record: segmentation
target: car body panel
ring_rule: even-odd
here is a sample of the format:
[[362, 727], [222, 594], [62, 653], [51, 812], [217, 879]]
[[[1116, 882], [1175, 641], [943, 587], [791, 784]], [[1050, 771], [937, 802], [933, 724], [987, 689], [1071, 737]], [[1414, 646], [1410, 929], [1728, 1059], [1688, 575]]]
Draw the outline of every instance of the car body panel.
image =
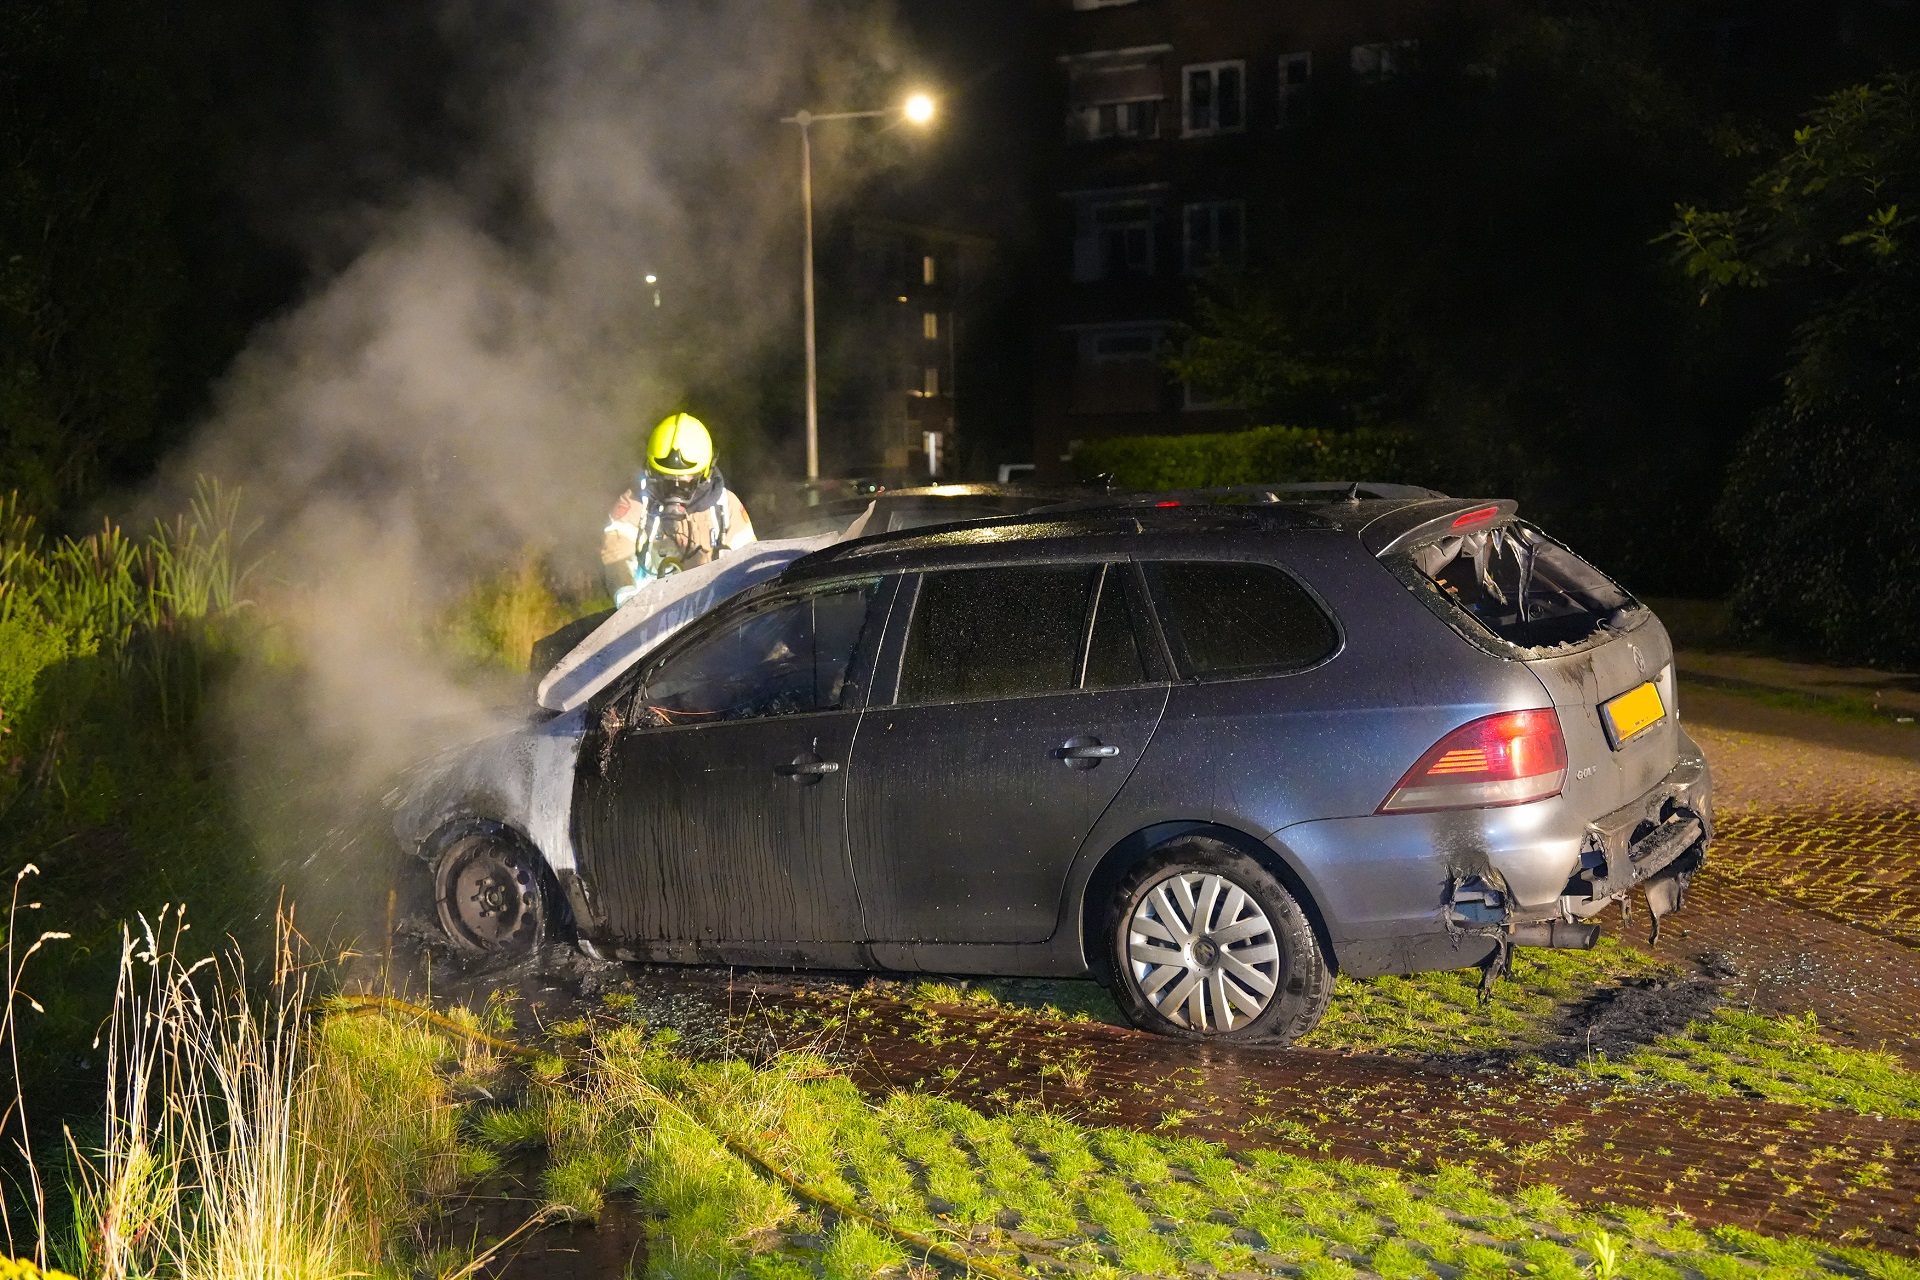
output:
[[[1656, 619], [1636, 604], [1584, 642], [1535, 651], [1497, 642], [1393, 557], [1470, 512], [1469, 500], [1408, 497], [1250, 510], [1080, 509], [840, 541], [741, 593], [740, 601], [833, 576], [884, 574], [910, 582], [920, 571], [958, 565], [1215, 559], [1260, 561], [1288, 571], [1327, 607], [1341, 640], [1329, 657], [1299, 672], [1193, 683], [1165, 680], [1133, 689], [893, 708], [885, 670], [898, 656], [906, 610], [892, 611], [868, 709], [632, 734], [652, 744], [630, 750], [617, 740], [606, 762], [624, 796], [616, 806], [591, 798], [596, 701], [444, 765], [396, 829], [417, 843], [456, 814], [482, 815], [524, 829], [561, 878], [590, 944], [636, 958], [1062, 975], [1086, 972], [1095, 943], [1084, 927], [1112, 870], [1182, 831], [1208, 830], [1264, 859], [1305, 898], [1338, 965], [1357, 975], [1475, 964], [1501, 953], [1505, 922], [1585, 918], [1608, 900], [1578, 900], [1574, 873], [1587, 874], [1596, 893], [1633, 883], [1632, 851], [1648, 830], [1690, 815], [1711, 836], [1711, 780], [1673, 701], [1670, 641]], [[1380, 804], [1413, 764], [1449, 731], [1491, 713], [1553, 706], [1568, 742], [1568, 773], [1560, 795], [1527, 804], [1430, 813], [1379, 814]], [[1644, 680], [1659, 681], [1667, 716], [1616, 749], [1600, 725], [1600, 706]], [[771, 769], [803, 748], [845, 762], [836, 782], [798, 788]], [[1046, 753], [1077, 736], [1096, 736], [1127, 753], [1074, 772]], [[1467, 881], [1492, 887], [1498, 917], [1461, 926], [1453, 895]], [[621, 843], [671, 850], [635, 864]], [[1513, 504], [1498, 501], [1479, 521], [1510, 519]], [[573, 816], [574, 774], [586, 799]]]
[[[1671, 643], [1660, 621], [1647, 611], [1638, 625], [1601, 644], [1562, 656], [1550, 654], [1524, 663], [1542, 682], [1558, 711], [1568, 750], [1568, 774], [1563, 794], [1584, 812], [1607, 813], [1645, 793], [1669, 771], [1678, 749], [1678, 710], [1673, 684]], [[1650, 680], [1659, 686], [1666, 715], [1615, 749], [1602, 722], [1602, 705]]]
[[[859, 712], [845, 710], [707, 724], [655, 727], [613, 735], [606, 761], [583, 760], [575, 802], [575, 829], [582, 872], [595, 888], [605, 943], [855, 942], [864, 930], [848, 858], [843, 813], [849, 752]], [[800, 777], [778, 774], [777, 767], [808, 756], [843, 766], [837, 773]]]
[[[852, 860], [861, 886], [871, 942], [1042, 943], [1056, 932], [1061, 889], [1086, 837], [1146, 752], [1167, 701], [1165, 686], [1115, 690], [1062, 692], [1011, 699], [875, 708], [867, 715], [855, 746], [848, 795], [848, 826]], [[1114, 746], [1120, 754], [1078, 769], [1051, 754], [1067, 744]]]

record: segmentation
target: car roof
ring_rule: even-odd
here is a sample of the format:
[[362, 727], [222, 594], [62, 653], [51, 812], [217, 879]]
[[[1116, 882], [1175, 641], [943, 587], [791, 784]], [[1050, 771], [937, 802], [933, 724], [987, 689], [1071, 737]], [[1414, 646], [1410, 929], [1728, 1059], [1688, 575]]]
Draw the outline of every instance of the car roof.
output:
[[[790, 580], [858, 570], [908, 568], [925, 559], [947, 561], [971, 549], [1000, 548], [1019, 555], [1040, 552], [1050, 543], [1131, 538], [1149, 535], [1289, 535], [1313, 532], [1342, 532], [1357, 537], [1371, 554], [1380, 555], [1451, 532], [1463, 533], [1511, 520], [1517, 505], [1510, 500], [1454, 498], [1409, 486], [1332, 483], [1307, 486], [1245, 486], [1157, 493], [1110, 494], [1084, 497], [1014, 515], [967, 520], [874, 535], [834, 545], [797, 560], [781, 577]], [[1359, 496], [1385, 490], [1393, 496]]]
[[[825, 531], [837, 523], [844, 525], [872, 506], [883, 520], [908, 512], [932, 515], [949, 506], [973, 513], [949, 519], [987, 518], [1070, 501], [1087, 495], [1085, 487], [1054, 487], [1026, 484], [971, 483], [917, 486], [848, 497], [836, 498], [774, 517], [766, 526], [770, 537]], [[922, 519], [917, 524], [934, 523]]]

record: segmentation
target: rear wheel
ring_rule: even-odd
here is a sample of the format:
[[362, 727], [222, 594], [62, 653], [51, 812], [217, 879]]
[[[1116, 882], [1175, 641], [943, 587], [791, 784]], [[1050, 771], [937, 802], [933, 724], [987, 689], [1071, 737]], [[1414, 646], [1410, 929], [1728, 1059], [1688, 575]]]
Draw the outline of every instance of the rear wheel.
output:
[[469, 954], [511, 959], [531, 953], [546, 937], [551, 907], [544, 866], [537, 855], [506, 828], [490, 825], [451, 834], [434, 861], [434, 891], [440, 925], [454, 947]]
[[1291, 893], [1256, 861], [1218, 841], [1196, 837], [1180, 840], [1126, 876], [1116, 890], [1108, 933], [1115, 999], [1125, 1014], [1140, 1029], [1186, 1038], [1289, 1043], [1317, 1025], [1331, 998], [1334, 976], [1303, 909]]

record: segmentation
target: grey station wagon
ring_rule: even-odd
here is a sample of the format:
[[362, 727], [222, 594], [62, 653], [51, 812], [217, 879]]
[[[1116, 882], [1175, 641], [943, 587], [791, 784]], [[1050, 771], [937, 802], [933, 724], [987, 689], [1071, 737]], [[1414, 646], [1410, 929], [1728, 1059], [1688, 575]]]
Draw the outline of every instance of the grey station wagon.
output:
[[1678, 721], [1670, 640], [1650, 610], [1501, 500], [1462, 500], [1388, 486], [1352, 486], [1345, 495], [1278, 488], [1099, 498], [1018, 515], [858, 538], [806, 556], [687, 626], [575, 709], [473, 750], [410, 797], [397, 830], [428, 862], [439, 921], [458, 948], [511, 955], [560, 935], [601, 956], [649, 961], [965, 974], [1099, 977], [1136, 1025], [1165, 1034], [1285, 1043], [1311, 1029], [1328, 1004], [1334, 978], [1480, 966], [1491, 984], [1518, 946], [1591, 947], [1600, 910], [1639, 888], [1655, 923], [1677, 908], [1713, 834], [1708, 767]]

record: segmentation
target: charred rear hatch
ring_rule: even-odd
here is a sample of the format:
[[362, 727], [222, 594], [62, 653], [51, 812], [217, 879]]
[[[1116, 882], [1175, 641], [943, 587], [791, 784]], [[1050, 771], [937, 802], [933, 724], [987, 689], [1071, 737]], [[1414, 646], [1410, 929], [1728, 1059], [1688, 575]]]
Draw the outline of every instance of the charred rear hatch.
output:
[[1474, 504], [1460, 503], [1396, 534], [1379, 550], [1384, 563], [1426, 604], [1466, 640], [1502, 658], [1522, 662], [1539, 678], [1560, 716], [1568, 757], [1564, 795], [1591, 821], [1631, 804], [1659, 785], [1677, 763], [1680, 748], [1670, 640], [1656, 617], [1613, 580], [1538, 527], [1515, 517], [1511, 502]]

